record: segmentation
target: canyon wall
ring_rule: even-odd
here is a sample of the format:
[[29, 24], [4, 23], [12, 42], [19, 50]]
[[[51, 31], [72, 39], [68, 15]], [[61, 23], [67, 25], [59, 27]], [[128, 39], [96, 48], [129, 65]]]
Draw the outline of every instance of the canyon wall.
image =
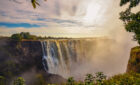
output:
[[[130, 53], [125, 51], [129, 50], [128, 51], [130, 50], [119, 43], [111, 39], [104, 38], [100, 38], [72, 39], [51, 39], [34, 41], [28, 40], [21, 41], [19, 42], [4, 38], [1, 38], [0, 41], [0, 75], [6, 77], [9, 81], [10, 82], [10, 79], [14, 79], [15, 77], [22, 76], [26, 81], [27, 85], [34, 85], [36, 84], [31, 84], [32, 82], [30, 81], [35, 81], [36, 79], [36, 75], [42, 75], [48, 83], [55, 83], [53, 82], [59, 83], [63, 81], [63, 82], [67, 81], [63, 78], [69, 78], [67, 77], [72, 76], [77, 80], [82, 80], [83, 76], [84, 76], [88, 73], [95, 74], [93, 73], [100, 72], [104, 72], [107, 76], [111, 76], [117, 74], [126, 72], [127, 65], [128, 61], [127, 52], [128, 54]], [[130, 67], [130, 62], [128, 65], [128, 70]], [[130, 58], [129, 63], [131, 59], [132, 58]]]
[[129, 72], [133, 71], [139, 73], [140, 73], [140, 47], [138, 46], [131, 49], [130, 57], [127, 68], [127, 72]]

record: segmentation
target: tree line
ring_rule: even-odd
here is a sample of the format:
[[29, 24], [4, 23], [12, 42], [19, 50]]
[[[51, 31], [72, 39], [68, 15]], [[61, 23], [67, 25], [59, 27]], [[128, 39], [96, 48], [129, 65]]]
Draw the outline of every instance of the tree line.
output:
[[[73, 77], [70, 77], [68, 78], [66, 83], [62, 83], [61, 85], [139, 85], [140, 83], [140, 74], [138, 73], [132, 72], [121, 74], [116, 75], [107, 79], [106, 77], [107, 76], [102, 73], [104, 72], [98, 72], [96, 73], [94, 74], [96, 75], [88, 74], [86, 75], [84, 81], [75, 81]], [[38, 78], [38, 79], [34, 85], [59, 85], [57, 84], [48, 84], [43, 77], [39, 75]], [[19, 78], [15, 79], [12, 85], [26, 85], [25, 83], [26, 81], [21, 77], [17, 77]], [[0, 77], [0, 85], [5, 85], [5, 78], [1, 76]]]

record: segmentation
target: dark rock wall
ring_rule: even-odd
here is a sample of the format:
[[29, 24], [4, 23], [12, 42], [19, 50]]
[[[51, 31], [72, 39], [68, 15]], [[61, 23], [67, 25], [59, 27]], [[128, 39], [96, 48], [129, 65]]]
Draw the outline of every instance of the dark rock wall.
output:
[[42, 77], [40, 78], [45, 80], [44, 81], [49, 83], [53, 82], [58, 83], [65, 81], [65, 79], [60, 76], [52, 74], [49, 74], [46, 72], [45, 71], [42, 64], [42, 57], [43, 55], [42, 50], [42, 46], [40, 41], [23, 41], [19, 42], [17, 41], [13, 41], [7, 38], [2, 38], [4, 39], [0, 39], [0, 76], [1, 76], [5, 77], [6, 81], [5, 85], [11, 85], [13, 81], [15, 78], [20, 76], [24, 78], [26, 81], [26, 85], [39, 85], [34, 83], [37, 82], [43, 81], [37, 78], [39, 74]]
[[140, 73], [140, 47], [138, 46], [133, 48], [132, 47], [130, 57], [127, 68], [127, 72], [129, 72], [133, 71], [139, 73]]
[[37, 71], [43, 70], [42, 61], [42, 49], [40, 41], [21, 41], [23, 42], [12, 41], [8, 39], [0, 39], [0, 76], [4, 76], [7, 80], [11, 79], [16, 76], [19, 76], [23, 73], [29, 70], [30, 69], [35, 68], [36, 72]]

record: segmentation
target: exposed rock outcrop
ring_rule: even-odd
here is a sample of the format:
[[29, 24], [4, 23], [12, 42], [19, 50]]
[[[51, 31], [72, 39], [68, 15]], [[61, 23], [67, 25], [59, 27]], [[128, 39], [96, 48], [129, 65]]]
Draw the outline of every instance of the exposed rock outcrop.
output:
[[133, 48], [132, 47], [130, 57], [127, 68], [127, 72], [129, 72], [133, 71], [139, 73], [140, 73], [140, 47], [138, 46]]
[[[0, 41], [0, 76], [4, 76], [7, 80], [7, 85], [9, 85], [9, 82], [14, 78], [19, 76], [23, 76], [24, 77], [23, 75], [33, 74], [34, 76], [34, 77], [39, 74], [40, 75], [42, 75], [44, 77], [45, 81], [49, 82], [53, 82], [58, 83], [64, 81], [65, 81], [65, 79], [57, 75], [46, 73], [43, 67], [42, 62], [42, 55], [43, 57], [41, 42], [39, 41], [23, 41], [19, 42], [17, 41], [13, 41], [7, 38], [1, 38]], [[28, 81], [31, 81], [27, 79], [34, 79], [33, 76], [29, 75], [30, 76], [26, 76], [25, 79], [28, 83]], [[30, 82], [26, 85], [33, 85]], [[58, 76], [55, 79], [54, 78], [53, 80], [54, 76]], [[32, 73], [31, 69], [35, 71]]]

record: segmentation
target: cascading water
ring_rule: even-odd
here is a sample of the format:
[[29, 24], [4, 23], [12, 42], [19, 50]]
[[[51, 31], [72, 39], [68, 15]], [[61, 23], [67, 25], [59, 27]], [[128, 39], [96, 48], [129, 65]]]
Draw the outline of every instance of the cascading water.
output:
[[58, 74], [65, 77], [69, 75], [69, 71], [71, 70], [69, 70], [71, 61], [72, 61], [72, 57], [70, 56], [77, 57], [72, 55], [75, 54], [74, 50], [69, 46], [71, 46], [73, 45], [68, 42], [53, 40], [46, 40], [48, 41], [43, 41], [41, 42], [42, 46], [43, 54], [43, 59], [42, 57], [43, 64], [45, 71], [50, 72], [48, 73]]
[[70, 73], [72, 65], [74, 65], [74, 63], [81, 62], [83, 58], [81, 58], [85, 55], [84, 54], [83, 48], [85, 48], [81, 46], [83, 46], [81, 40], [71, 40], [65, 39], [67, 40], [51, 40], [41, 41], [43, 53], [43, 56], [42, 61], [45, 71], [50, 72], [48, 73], [58, 74], [64, 77], [66, 77], [70, 76], [71, 72]]
[[[42, 41], [41, 40], [43, 54], [42, 61], [45, 71], [49, 73], [56, 74], [60, 75], [66, 78], [70, 76], [74, 76], [76, 78], [81, 78], [78, 76], [83, 76], [87, 74], [88, 73], [94, 73], [100, 71], [102, 71], [109, 74], [110, 75], [125, 71], [121, 71], [117, 68], [121, 68], [121, 65], [117, 66], [114, 66], [118, 64], [116, 61], [119, 61], [120, 57], [125, 55], [118, 55], [117, 51], [114, 51], [117, 47], [118, 50], [118, 47], [115, 41], [107, 39], [102, 39], [102, 38], [100, 39], [50, 39]], [[113, 63], [116, 62], [113, 67], [111, 63]], [[113, 74], [112, 72], [112, 68], [113, 68], [114, 72]], [[112, 50], [113, 48], [114, 50]], [[123, 65], [123, 62], [122, 63]]]

